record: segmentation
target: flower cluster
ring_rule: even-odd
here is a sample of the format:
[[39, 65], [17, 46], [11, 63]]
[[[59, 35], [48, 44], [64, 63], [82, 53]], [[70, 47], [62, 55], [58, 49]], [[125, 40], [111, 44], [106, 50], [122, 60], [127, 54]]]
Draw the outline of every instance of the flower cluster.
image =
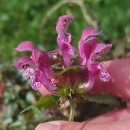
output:
[[[97, 59], [99, 58], [101, 54], [105, 54], [109, 52], [109, 51], [112, 46], [111, 44], [106, 44], [102, 43], [95, 37], [101, 33], [99, 30], [92, 28], [85, 28], [82, 33], [81, 37], [78, 44], [78, 49], [79, 53], [77, 57], [75, 59], [75, 55], [77, 51], [74, 48], [72, 44], [72, 38], [71, 34], [67, 32], [68, 27], [71, 22], [73, 19], [73, 17], [68, 15], [64, 15], [59, 17], [56, 27], [56, 31], [58, 35], [57, 37], [57, 41], [59, 48], [55, 50], [50, 52], [46, 52], [42, 50], [40, 50], [36, 47], [30, 41], [26, 41], [21, 43], [17, 46], [16, 50], [20, 52], [26, 51], [30, 51], [31, 52], [31, 56], [25, 56], [20, 58], [14, 65], [17, 69], [22, 69], [23, 71], [23, 77], [27, 77], [29, 79], [31, 86], [34, 90], [38, 90], [40, 87], [44, 87], [50, 92], [55, 94], [58, 88], [64, 87], [67, 82], [68, 84], [68, 78], [69, 80], [69, 86], [73, 88], [73, 84], [71, 82], [76, 75], [77, 74], [73, 72], [73, 77], [67, 71], [72, 70], [68, 68], [72, 68], [77, 67], [80, 69], [80, 72], [85, 72], [83, 80], [82, 80], [77, 83], [83, 84], [85, 83], [84, 88], [85, 86], [86, 90], [91, 90], [94, 84], [96, 78], [99, 74], [101, 80], [105, 82], [110, 80], [111, 77], [109, 73], [106, 71], [101, 63], [99, 63]], [[73, 71], [77, 71], [74, 68]], [[80, 78], [78, 78], [74, 81], [76, 81]]]

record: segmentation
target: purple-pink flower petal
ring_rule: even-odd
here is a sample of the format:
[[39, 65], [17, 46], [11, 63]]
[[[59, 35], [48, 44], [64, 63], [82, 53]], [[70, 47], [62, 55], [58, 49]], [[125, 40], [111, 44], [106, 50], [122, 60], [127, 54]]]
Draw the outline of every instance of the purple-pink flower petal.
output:
[[51, 65], [49, 61], [49, 58], [46, 52], [44, 51], [40, 51], [42, 50], [35, 49], [33, 52], [31, 57], [32, 59], [38, 67], [39, 69], [43, 70], [48, 78], [54, 78], [54, 73], [51, 67]]
[[96, 43], [95, 49], [94, 47], [93, 53], [98, 54], [104, 54], [108, 53], [110, 49], [112, 46], [112, 44], [106, 44], [98, 43], [97, 45]]
[[111, 44], [105, 44], [99, 43], [99, 40], [95, 37], [94, 36], [101, 34], [99, 33], [101, 32], [96, 29], [92, 28], [86, 28], [82, 33], [81, 38], [78, 44], [79, 54], [80, 54], [81, 62], [80, 64], [85, 67], [81, 67], [89, 70], [88, 71], [88, 78], [87, 82], [85, 86], [87, 90], [90, 90], [93, 86], [95, 82], [97, 76], [100, 75], [100, 79], [105, 82], [110, 80], [110, 74], [102, 68], [98, 62], [96, 60], [101, 54], [105, 54], [109, 52], [109, 51], [112, 46]]
[[99, 44], [99, 40], [97, 38], [93, 37], [90, 38], [86, 41], [83, 42], [82, 40], [78, 42], [80, 43], [78, 43], [79, 47], [78, 45], [79, 52], [81, 59], [81, 64], [84, 65], [86, 64], [89, 59], [93, 49], [98, 42]]
[[74, 51], [73, 49], [72, 46], [65, 44], [62, 46], [62, 52], [64, 61], [66, 66], [70, 66], [72, 55], [73, 57]]
[[59, 38], [65, 39], [63, 40], [66, 42], [68, 42], [68, 37], [67, 30], [69, 25], [73, 19], [73, 17], [69, 15], [63, 15], [65, 16], [60, 16], [57, 23], [56, 28], [56, 30], [58, 34]]
[[36, 82], [35, 79], [32, 79], [31, 82], [31, 86], [33, 90], [37, 90], [41, 87], [41, 83], [40, 82]]
[[35, 70], [31, 68], [26, 68], [28, 69], [25, 69], [22, 76], [28, 78], [32, 77], [34, 74]]
[[35, 49], [32, 53], [31, 59], [32, 57], [32, 59], [38, 67], [43, 68], [50, 67], [49, 59], [47, 53], [44, 51], [38, 50], [40, 49]]
[[87, 64], [88, 71], [89, 71], [95, 74], [99, 74], [100, 71], [99, 64], [98, 62], [89, 60]]
[[24, 51], [32, 51], [37, 48], [33, 45], [33, 43], [29, 41], [25, 41], [21, 43], [16, 47], [15, 51], [16, 50], [21, 52]]
[[56, 87], [54, 83], [52, 83], [52, 79], [49, 79], [44, 72], [45, 71], [40, 70], [36, 70], [38, 71], [35, 71], [35, 80], [36, 82], [40, 82], [47, 90], [53, 93], [54, 93], [54, 92], [56, 89]]
[[33, 68], [35, 66], [34, 63], [30, 57], [21, 57], [14, 65], [15, 68], [20, 69], [25, 69], [31, 67]]
[[102, 69], [100, 71], [100, 79], [104, 82], [108, 82], [111, 78], [111, 76], [106, 70]]
[[88, 81], [85, 86], [87, 92], [88, 90], [89, 92], [90, 88], [91, 90], [95, 82], [96, 78], [97, 75], [93, 74], [94, 73], [89, 73], [89, 77]]
[[90, 37], [98, 35], [102, 32], [94, 28], [87, 28], [83, 30], [81, 37], [82, 41], [84, 41], [88, 39]]
[[57, 42], [62, 53], [65, 66], [70, 66], [72, 56], [74, 55], [74, 50], [72, 46], [72, 40], [71, 35], [72, 34], [68, 33], [67, 32], [68, 27], [71, 22], [73, 18], [73, 17], [68, 15], [64, 15], [64, 16], [59, 17], [56, 28], [57, 34], [58, 32]]

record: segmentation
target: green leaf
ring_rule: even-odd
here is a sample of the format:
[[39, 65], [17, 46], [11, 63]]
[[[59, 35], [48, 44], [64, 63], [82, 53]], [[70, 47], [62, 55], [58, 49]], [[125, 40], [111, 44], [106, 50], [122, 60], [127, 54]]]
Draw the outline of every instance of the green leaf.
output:
[[59, 97], [58, 96], [50, 95], [46, 95], [48, 96], [41, 97], [38, 102], [35, 103], [35, 106], [39, 108], [49, 109], [58, 108], [60, 104]]
[[57, 94], [60, 96], [69, 96], [71, 94], [71, 90], [70, 87], [66, 86], [62, 88], [57, 91]]
[[82, 95], [81, 97], [88, 101], [93, 102], [95, 102], [100, 104], [104, 103], [103, 104], [115, 105], [119, 105], [119, 102], [115, 97], [108, 94], [85, 94], [87, 95]]
[[60, 104], [59, 97], [57, 96], [52, 95], [48, 95], [48, 96], [41, 97], [38, 102], [37, 102], [34, 104], [29, 106], [20, 112], [20, 114], [22, 114], [36, 107], [40, 108], [49, 109], [58, 108]]
[[20, 112], [20, 115], [34, 108], [36, 106], [33, 105], [31, 105], [27, 107]]

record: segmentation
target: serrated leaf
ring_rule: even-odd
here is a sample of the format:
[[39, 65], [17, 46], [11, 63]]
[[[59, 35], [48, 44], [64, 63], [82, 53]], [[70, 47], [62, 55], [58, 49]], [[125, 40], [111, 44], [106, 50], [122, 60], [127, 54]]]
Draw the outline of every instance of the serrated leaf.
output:
[[91, 102], [95, 102], [100, 104], [104, 104], [115, 105], [119, 105], [119, 101], [113, 96], [108, 94], [88, 94], [80, 96], [82, 97], [86, 100]]
[[20, 112], [20, 115], [34, 108], [34, 105], [31, 105], [27, 107]]
[[48, 95], [48, 96], [41, 97], [38, 102], [35, 103], [35, 106], [39, 108], [49, 109], [58, 108], [60, 104], [59, 97], [57, 96], [52, 95]]

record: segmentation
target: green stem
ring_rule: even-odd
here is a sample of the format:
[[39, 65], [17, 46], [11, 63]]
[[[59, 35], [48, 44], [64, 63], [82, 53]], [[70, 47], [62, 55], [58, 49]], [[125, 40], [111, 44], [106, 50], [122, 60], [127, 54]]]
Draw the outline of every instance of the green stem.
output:
[[73, 121], [74, 120], [75, 110], [74, 106], [75, 106], [74, 102], [72, 101], [70, 101], [70, 110], [69, 121]]

